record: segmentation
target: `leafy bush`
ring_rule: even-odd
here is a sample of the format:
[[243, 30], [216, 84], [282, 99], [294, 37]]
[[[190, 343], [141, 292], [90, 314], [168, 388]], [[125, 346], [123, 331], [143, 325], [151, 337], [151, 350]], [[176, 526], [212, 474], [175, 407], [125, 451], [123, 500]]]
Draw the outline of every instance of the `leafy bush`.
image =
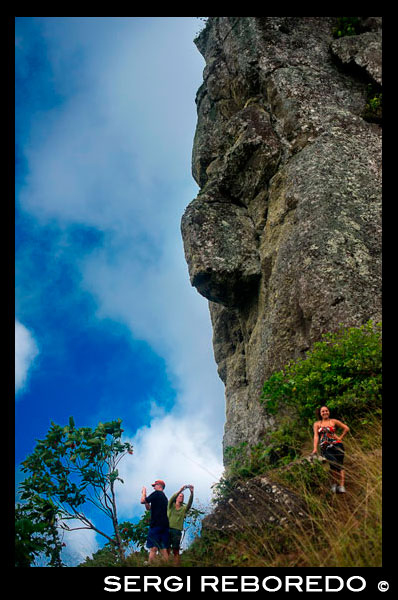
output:
[[338, 17], [337, 24], [333, 30], [333, 36], [336, 38], [340, 38], [345, 36], [349, 36], [356, 35], [360, 32], [360, 26], [359, 17]]
[[217, 503], [227, 496], [233, 483], [239, 479], [248, 479], [274, 468], [288, 464], [301, 456], [306, 442], [312, 438], [312, 426], [315, 419], [315, 409], [326, 403], [333, 416], [350, 423], [351, 431], [355, 434], [356, 427], [368, 424], [369, 418], [378, 417], [381, 413], [382, 363], [381, 349], [381, 324], [374, 324], [370, 321], [359, 328], [340, 326], [337, 331], [325, 334], [320, 342], [314, 344], [306, 358], [288, 363], [283, 370], [274, 373], [264, 384], [260, 401], [264, 403], [269, 414], [278, 414], [279, 427], [253, 446], [249, 446], [247, 442], [226, 449], [224, 457], [227, 466], [224, 475], [213, 488], [213, 502]]
[[363, 115], [364, 119], [371, 122], [381, 122], [382, 118], [382, 93], [380, 87], [370, 83], [367, 87], [367, 101]]
[[147, 553], [145, 546], [150, 525], [151, 514], [150, 510], [146, 510], [136, 524], [126, 521], [119, 525], [121, 538], [125, 547], [131, 544], [137, 551], [146, 555]]
[[[307, 567], [320, 566], [349, 567], [381, 566], [381, 425], [382, 349], [381, 324], [369, 322], [360, 327], [339, 327], [337, 331], [325, 334], [304, 359], [292, 361], [265, 382], [261, 399], [270, 414], [278, 413], [279, 427], [252, 448], [245, 442], [225, 450], [226, 472], [213, 489], [213, 500], [215, 504], [227, 499], [237, 480], [249, 478], [272, 470], [272, 480], [288, 487], [305, 502], [310, 521], [304, 526], [299, 520], [296, 527], [286, 529], [273, 526], [229, 533], [207, 532], [193, 544], [185, 555], [185, 566], [216, 566]], [[295, 462], [312, 438], [312, 425], [315, 420], [315, 409], [326, 403], [334, 416], [348, 423], [352, 434], [345, 439], [347, 454], [345, 468], [348, 491], [343, 501], [329, 490], [330, 471], [318, 462]]]
[[300, 455], [302, 446], [308, 435], [302, 428], [298, 428], [294, 419], [288, 418], [284, 418], [278, 429], [268, 434], [267, 439], [262, 440], [253, 446], [249, 446], [247, 442], [243, 442], [235, 447], [228, 447], [225, 452], [225, 462], [228, 466], [226, 475], [221, 480], [215, 487], [216, 497], [215, 501], [221, 498], [228, 493], [229, 484], [238, 479], [245, 479], [257, 476], [263, 473], [276, 465], [281, 465], [286, 464], [292, 461]]
[[85, 560], [76, 567], [118, 567], [124, 566], [121, 562], [121, 560], [113, 545], [107, 542], [104, 547], [100, 549], [93, 554], [91, 558], [87, 556]]
[[332, 414], [338, 414], [340, 419], [353, 419], [364, 418], [368, 413], [381, 414], [382, 363], [381, 323], [375, 324], [370, 321], [363, 326], [349, 328], [342, 326], [335, 332], [325, 334], [320, 342], [315, 343], [312, 350], [308, 353], [306, 358], [288, 363], [284, 369], [273, 374], [264, 384], [261, 399], [270, 414], [275, 414], [284, 406], [292, 407], [303, 424], [311, 424], [314, 420], [316, 408], [326, 403]]
[[[151, 515], [150, 509], [145, 511], [137, 523], [133, 523], [129, 521], [125, 521], [119, 524], [120, 537], [125, 551], [125, 556], [123, 559], [116, 551], [116, 542], [108, 543], [94, 554], [91, 558], [87, 557], [84, 562], [78, 565], [80, 567], [140, 567], [145, 565], [148, 555], [148, 551], [146, 547], [147, 538], [150, 525]], [[204, 511], [191, 507], [184, 521], [184, 534], [198, 534]]]

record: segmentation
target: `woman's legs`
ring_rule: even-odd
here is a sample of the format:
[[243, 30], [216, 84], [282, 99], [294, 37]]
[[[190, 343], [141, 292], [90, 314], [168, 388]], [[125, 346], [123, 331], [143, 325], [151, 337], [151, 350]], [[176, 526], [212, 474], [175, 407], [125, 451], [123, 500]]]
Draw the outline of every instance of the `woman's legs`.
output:
[[341, 469], [340, 474], [340, 485], [343, 486], [345, 485], [345, 473], [344, 469]]
[[345, 486], [345, 472], [343, 468], [344, 452], [344, 448], [341, 443], [337, 445], [326, 450], [323, 455], [328, 461], [330, 465], [331, 474], [333, 482], [332, 489], [335, 492], [345, 492], [344, 484]]

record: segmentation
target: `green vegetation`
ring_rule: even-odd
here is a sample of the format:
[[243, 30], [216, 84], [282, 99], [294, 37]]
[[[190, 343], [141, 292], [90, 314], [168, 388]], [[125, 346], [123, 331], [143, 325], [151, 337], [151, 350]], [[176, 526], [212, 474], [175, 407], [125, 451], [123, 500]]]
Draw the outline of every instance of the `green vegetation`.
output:
[[[299, 497], [304, 507], [305, 519], [295, 514], [288, 524], [263, 522], [255, 527], [245, 526], [245, 518], [227, 534], [206, 530], [199, 536], [200, 524], [204, 511], [192, 508], [186, 519], [186, 529], [196, 536], [189, 548], [182, 553], [181, 566], [337, 567], [360, 567], [381, 566], [381, 435], [382, 338], [380, 323], [369, 322], [360, 327], [339, 327], [337, 331], [325, 334], [303, 359], [292, 361], [265, 382], [260, 400], [270, 414], [278, 414], [279, 427], [252, 448], [244, 443], [226, 450], [227, 467], [224, 475], [214, 489], [214, 502], [216, 506], [228, 499], [233, 489], [254, 476], [266, 474], [270, 481], [283, 486]], [[116, 506], [112, 504], [113, 486], [118, 479], [117, 463], [127, 453], [132, 453], [131, 445], [121, 443], [121, 420], [101, 424], [93, 431], [88, 428], [76, 429], [72, 418], [68, 427], [52, 426], [45, 440], [39, 441], [34, 452], [22, 465], [31, 475], [21, 484], [23, 505], [18, 505], [16, 512], [17, 555], [16, 566], [29, 566], [38, 555], [47, 556], [50, 566], [64, 566], [59, 558], [62, 544], [58, 536], [58, 526], [67, 529], [66, 520], [80, 517], [85, 525], [96, 530], [82, 512], [85, 503], [90, 501], [89, 490], [97, 487], [97, 495], [90, 499], [101, 509], [100, 497], [108, 499], [105, 505], [115, 525], [113, 537], [108, 536], [104, 547], [82, 563], [80, 567], [147, 567], [146, 539], [149, 523], [149, 512], [145, 512], [138, 523], [117, 523]], [[312, 451], [312, 426], [315, 419], [315, 409], [326, 403], [333, 416], [349, 424], [350, 432], [344, 439], [347, 494], [331, 494], [329, 467], [317, 461], [307, 462], [301, 459]]]
[[[137, 524], [127, 521], [118, 523], [115, 486], [118, 482], [123, 483], [117, 468], [121, 460], [127, 455], [133, 455], [131, 443], [121, 441], [123, 431], [121, 419], [100, 424], [94, 429], [87, 427], [77, 428], [71, 416], [68, 425], [63, 427], [52, 423], [44, 440], [38, 440], [34, 451], [22, 462], [22, 472], [30, 474], [20, 485], [20, 496], [22, 503], [17, 505], [15, 511], [16, 550], [15, 567], [31, 567], [38, 558], [52, 567], [66, 567], [60, 558], [64, 544], [61, 538], [62, 530], [90, 529], [100, 534], [107, 540], [104, 546], [79, 566], [84, 567], [117, 566], [142, 566], [147, 558], [145, 544], [149, 527], [150, 512], [146, 510]], [[198, 534], [203, 511], [192, 506], [185, 520], [185, 534], [193, 536]], [[113, 534], [109, 535], [94, 525], [88, 514], [93, 507], [109, 517], [113, 528]]]
[[62, 546], [56, 526], [56, 511], [51, 503], [38, 499], [35, 503], [17, 504], [15, 511], [15, 567], [30, 567], [33, 562], [40, 556], [44, 556], [48, 561], [49, 566], [56, 567], [64, 566], [60, 557]]
[[134, 524], [128, 521], [121, 523], [120, 526], [122, 540], [126, 548], [130, 544], [134, 545], [136, 550], [146, 555], [145, 545], [148, 533], [150, 522], [150, 511], [145, 511], [138, 523]]
[[367, 101], [364, 112], [363, 117], [367, 121], [380, 123], [382, 119], [382, 93], [379, 88], [372, 84], [368, 84], [367, 89]]
[[[182, 555], [181, 566], [208, 567], [327, 567], [376, 567], [382, 565], [381, 538], [382, 533], [381, 426], [379, 419], [368, 420], [356, 437], [350, 435], [345, 437], [346, 456], [345, 465], [347, 494], [333, 494], [330, 490], [330, 480], [329, 467], [318, 463], [294, 463], [269, 470], [267, 474], [273, 481], [289, 489], [303, 500], [308, 518], [304, 520], [295, 515], [288, 527], [263, 523], [255, 527], [240, 527], [226, 534], [206, 530]], [[362, 443], [362, 435], [367, 439], [366, 444]]]
[[[20, 484], [21, 500], [26, 503], [19, 508], [16, 516], [19, 529], [18, 541], [20, 556], [30, 563], [39, 552], [38, 539], [45, 544], [45, 536], [52, 536], [53, 551], [44, 553], [51, 556], [50, 567], [59, 561], [60, 539], [56, 540], [56, 527], [70, 531], [77, 529], [91, 529], [104, 536], [115, 549], [121, 559], [125, 556], [118, 523], [115, 493], [116, 481], [124, 482], [119, 476], [117, 466], [124, 456], [133, 453], [131, 444], [121, 442], [121, 420], [99, 424], [94, 430], [88, 427], [76, 428], [73, 417], [69, 417], [69, 425], [63, 427], [52, 423], [45, 439], [38, 441], [34, 451], [22, 462], [22, 471], [30, 475]], [[114, 533], [113, 537], [95, 527], [87, 514], [87, 508], [91, 504], [110, 518]], [[68, 521], [80, 521], [78, 528], [69, 526]]]
[[[233, 488], [249, 478], [266, 473], [271, 480], [288, 488], [304, 501], [308, 518], [304, 521], [298, 518], [289, 528], [264, 524], [256, 528], [241, 528], [227, 536], [207, 531], [183, 554], [182, 564], [186, 566], [251, 566], [274, 567], [299, 566], [360, 567], [381, 565], [381, 354], [382, 345], [381, 325], [368, 322], [360, 328], [339, 326], [338, 331], [325, 334], [304, 359], [292, 361], [265, 382], [261, 399], [269, 413], [282, 416], [279, 428], [252, 448], [243, 443], [226, 451], [227, 468], [224, 475], [215, 487], [214, 503], [218, 504], [227, 498]], [[312, 451], [312, 426], [315, 419], [315, 409], [327, 403], [332, 415], [349, 424], [350, 433], [344, 440], [346, 451], [345, 469], [346, 473], [347, 494], [331, 494], [329, 467], [318, 462], [304, 462], [299, 459]]]
[[[363, 116], [364, 119], [370, 122], [380, 123], [382, 119], [382, 93], [380, 88], [381, 87], [374, 83], [369, 83], [367, 87], [367, 100]], [[362, 33], [364, 30], [361, 25], [359, 17], [338, 17], [336, 26], [332, 29], [332, 34], [334, 38], [338, 38], [356, 35]]]
[[345, 36], [349, 36], [356, 35], [360, 32], [360, 24], [359, 17], [338, 17], [336, 26], [333, 29], [332, 33], [335, 38], [340, 38]]
[[315, 409], [326, 402], [332, 414], [338, 414], [340, 419], [360, 419], [370, 413], [381, 414], [382, 359], [381, 324], [370, 321], [359, 328], [340, 326], [337, 332], [325, 334], [320, 342], [314, 344], [313, 348], [304, 359], [290, 362], [284, 369], [272, 375], [264, 384], [261, 400], [271, 415], [281, 410], [282, 405], [294, 408], [300, 422], [310, 424], [314, 421]]
[[131, 554], [137, 560], [141, 560], [142, 564], [147, 557], [147, 552], [145, 545], [150, 523], [150, 511], [146, 510], [136, 525], [128, 521], [123, 522], [119, 524], [120, 535], [125, 553], [123, 558], [116, 552], [114, 544], [108, 543], [94, 554], [91, 558], [87, 557], [84, 562], [79, 565], [79, 567], [126, 566], [126, 555]]
[[354, 436], [370, 417], [381, 416], [382, 360], [381, 324], [374, 324], [370, 321], [359, 328], [340, 327], [337, 332], [325, 334], [320, 342], [316, 343], [305, 358], [288, 363], [283, 370], [276, 372], [265, 382], [260, 400], [266, 407], [268, 414], [279, 415], [279, 427], [256, 445], [250, 447], [244, 442], [237, 446], [227, 448], [225, 452], [226, 473], [215, 487], [215, 500], [226, 496], [230, 487], [236, 480], [252, 477], [287, 464], [301, 456], [305, 447], [311, 453], [312, 447], [307, 443], [311, 438], [316, 409], [323, 404], [327, 404], [333, 416], [349, 423]]

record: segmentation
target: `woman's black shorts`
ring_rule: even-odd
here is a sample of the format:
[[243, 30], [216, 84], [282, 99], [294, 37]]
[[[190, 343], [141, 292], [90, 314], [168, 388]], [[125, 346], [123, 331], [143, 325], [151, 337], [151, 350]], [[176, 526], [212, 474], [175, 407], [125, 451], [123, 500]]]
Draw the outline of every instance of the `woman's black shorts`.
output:
[[321, 450], [321, 454], [330, 464], [331, 469], [336, 471], [340, 471], [343, 469], [344, 455], [344, 447], [342, 442], [330, 445], [326, 448]]
[[169, 531], [170, 547], [174, 550], [179, 550], [180, 548], [181, 539], [182, 535], [182, 531], [170, 527]]

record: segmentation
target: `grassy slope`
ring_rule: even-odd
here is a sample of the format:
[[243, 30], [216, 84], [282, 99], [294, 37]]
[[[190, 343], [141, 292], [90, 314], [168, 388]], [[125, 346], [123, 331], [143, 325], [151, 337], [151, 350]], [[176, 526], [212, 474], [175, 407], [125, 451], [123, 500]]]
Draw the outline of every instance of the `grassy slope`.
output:
[[[309, 482], [300, 470], [286, 478], [286, 469], [268, 470], [267, 475], [289, 487], [304, 498], [310, 515], [310, 520], [305, 525], [297, 519], [297, 526], [288, 530], [280, 528], [276, 531], [242, 531], [227, 538], [216, 536], [202, 536], [182, 556], [182, 566], [193, 566], [202, 567], [217, 566], [306, 567], [352, 567], [381, 566], [381, 459], [381, 421], [376, 421], [371, 425], [366, 425], [355, 437], [350, 435], [345, 438], [346, 458], [345, 462], [347, 494], [334, 494], [330, 492], [329, 478], [320, 485], [318, 481]], [[304, 447], [303, 454], [308, 453], [309, 447]]]

